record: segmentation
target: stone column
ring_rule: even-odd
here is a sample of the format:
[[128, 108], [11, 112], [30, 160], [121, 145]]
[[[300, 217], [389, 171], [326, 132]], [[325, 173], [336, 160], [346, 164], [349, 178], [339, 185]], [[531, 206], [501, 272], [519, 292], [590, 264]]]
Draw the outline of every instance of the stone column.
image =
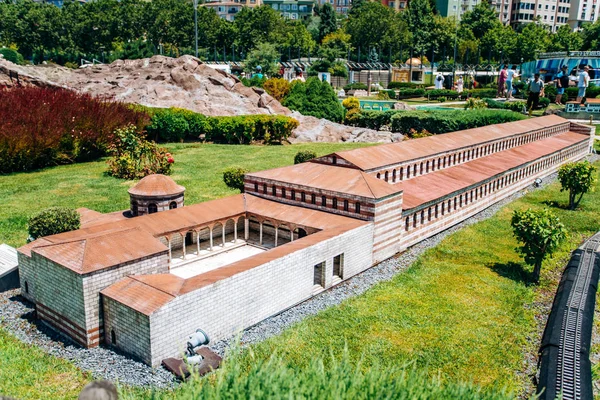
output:
[[170, 237], [167, 237], [168, 247], [169, 266], [169, 271], [171, 267], [172, 254], [171, 243]]
[[263, 225], [261, 221], [259, 224], [259, 245], [262, 245], [263, 243]]
[[225, 248], [226, 235], [225, 230], [226, 225], [223, 225], [222, 223], [222, 247]]
[[209, 233], [210, 247], [210, 251], [213, 251], [213, 237], [212, 228], [209, 227]]
[[274, 246], [277, 247], [278, 243], [278, 226], [275, 226], [275, 237]]
[[244, 238], [247, 242], [249, 239], [249, 220], [247, 217], [244, 222]]
[[200, 234], [201, 230], [200, 230], [196, 232], [197, 238], [197, 253], [199, 257], [200, 254]]
[[234, 221], [234, 243], [237, 243], [237, 221]]
[[186, 234], [182, 234], [180, 233], [182, 236], [182, 244], [183, 260], [185, 260], [186, 256], [186, 240], [187, 232]]

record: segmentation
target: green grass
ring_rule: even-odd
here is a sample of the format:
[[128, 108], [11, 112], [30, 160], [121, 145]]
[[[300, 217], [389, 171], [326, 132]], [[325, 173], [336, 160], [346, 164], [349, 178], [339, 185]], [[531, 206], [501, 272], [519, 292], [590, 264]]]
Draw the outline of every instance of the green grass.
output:
[[22, 399], [71, 399], [76, 398], [80, 390], [90, 379], [88, 375], [83, 373], [70, 362], [47, 354], [34, 346], [26, 345], [0, 328], [0, 396], [12, 397]]
[[[15, 246], [23, 245], [27, 237], [27, 221], [30, 216], [48, 207], [55, 206], [62, 206], [74, 208], [85, 207], [102, 212], [110, 212], [129, 208], [129, 200], [127, 191], [135, 182], [116, 179], [105, 175], [106, 161], [101, 161], [55, 167], [33, 172], [0, 175], [0, 198], [2, 202], [0, 209], [0, 242]], [[176, 160], [172, 176], [178, 183], [186, 187], [186, 203], [192, 204], [236, 194], [222, 182], [222, 171], [229, 166], [240, 166], [251, 171], [258, 171], [293, 164], [293, 157], [298, 151], [312, 150], [321, 155], [341, 150], [363, 147], [370, 144], [362, 143], [323, 143], [301, 144], [286, 146], [263, 146], [219, 145], [186, 143], [168, 145]]]

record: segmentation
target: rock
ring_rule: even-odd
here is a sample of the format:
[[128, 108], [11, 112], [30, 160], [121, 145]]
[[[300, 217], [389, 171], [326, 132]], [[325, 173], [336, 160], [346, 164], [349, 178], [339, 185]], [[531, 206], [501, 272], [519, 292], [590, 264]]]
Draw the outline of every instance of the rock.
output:
[[395, 102], [394, 105], [393, 109], [396, 110], [416, 110], [416, 108], [412, 106], [410, 106], [406, 103], [402, 102]]
[[83, 388], [78, 397], [78, 400], [118, 400], [118, 394], [115, 385], [110, 382], [105, 380], [99, 381], [94, 381], [88, 384]]

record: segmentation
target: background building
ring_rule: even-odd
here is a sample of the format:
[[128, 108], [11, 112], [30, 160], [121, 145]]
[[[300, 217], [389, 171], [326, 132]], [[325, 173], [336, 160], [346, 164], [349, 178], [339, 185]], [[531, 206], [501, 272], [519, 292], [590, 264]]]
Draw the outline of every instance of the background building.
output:
[[[284, 18], [295, 20], [302, 20], [312, 16], [315, 2], [312, 0], [264, 0], [264, 4], [271, 6], [275, 10], [279, 11]], [[342, 0], [347, 2], [350, 0]]]
[[554, 0], [522, 1], [516, 0], [513, 4], [510, 24], [514, 27], [520, 24], [532, 22], [539, 18], [540, 22], [547, 26], [551, 32], [556, 32], [560, 26], [567, 24], [569, 20], [569, 15], [571, 4], [570, 0]]
[[242, 7], [253, 7], [262, 5], [262, 0], [225, 0], [227, 1], [219, 0], [209, 0], [204, 4], [200, 5], [205, 7], [214, 9], [219, 16], [224, 19], [231, 21], [235, 19], [236, 14], [240, 11]]
[[573, 0], [569, 11], [568, 22], [572, 29], [580, 29], [585, 22], [593, 23], [598, 20], [598, 0]]

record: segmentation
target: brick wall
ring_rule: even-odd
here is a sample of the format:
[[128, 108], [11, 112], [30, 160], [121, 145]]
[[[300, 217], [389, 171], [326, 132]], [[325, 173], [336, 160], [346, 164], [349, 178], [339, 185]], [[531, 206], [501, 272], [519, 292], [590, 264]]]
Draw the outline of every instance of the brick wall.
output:
[[[372, 266], [372, 247], [373, 227], [369, 224], [344, 233], [304, 249], [299, 250], [280, 258], [192, 292], [178, 297], [150, 316], [151, 347], [143, 355], [135, 354], [143, 360], [150, 358], [152, 365], [159, 365], [163, 358], [180, 355], [184, 348], [188, 336], [200, 327], [210, 335], [211, 340], [217, 340], [231, 335], [312, 296], [319, 288], [313, 284], [314, 266], [325, 261], [324, 278], [324, 289], [340, 281], [333, 278], [333, 258], [344, 253], [344, 261], [342, 279], [346, 279]], [[138, 337], [139, 332], [130, 334], [124, 332], [119, 335], [126, 341], [143, 340]], [[131, 308], [127, 313], [136, 314]]]
[[[152, 360], [149, 358], [150, 340], [150, 318], [107, 297], [102, 296], [104, 313], [104, 325], [105, 329], [104, 342], [107, 346], [118, 349], [131, 355], [145, 363], [150, 364]], [[114, 344], [112, 341], [113, 337], [115, 340]]]
[[88, 338], [88, 346], [92, 347], [96, 346], [100, 343], [104, 329], [103, 320], [103, 314], [101, 306], [102, 302], [99, 292], [124, 277], [132, 275], [144, 275], [160, 273], [168, 273], [168, 253], [164, 252], [155, 256], [141, 259], [134, 262], [83, 276], [83, 286], [85, 302], [85, 325], [88, 331], [99, 330], [99, 335], [93, 335]]
[[378, 202], [375, 207], [373, 257], [375, 263], [385, 260], [400, 251], [401, 237], [398, 233], [402, 225], [402, 210], [403, 192], [385, 200]]

